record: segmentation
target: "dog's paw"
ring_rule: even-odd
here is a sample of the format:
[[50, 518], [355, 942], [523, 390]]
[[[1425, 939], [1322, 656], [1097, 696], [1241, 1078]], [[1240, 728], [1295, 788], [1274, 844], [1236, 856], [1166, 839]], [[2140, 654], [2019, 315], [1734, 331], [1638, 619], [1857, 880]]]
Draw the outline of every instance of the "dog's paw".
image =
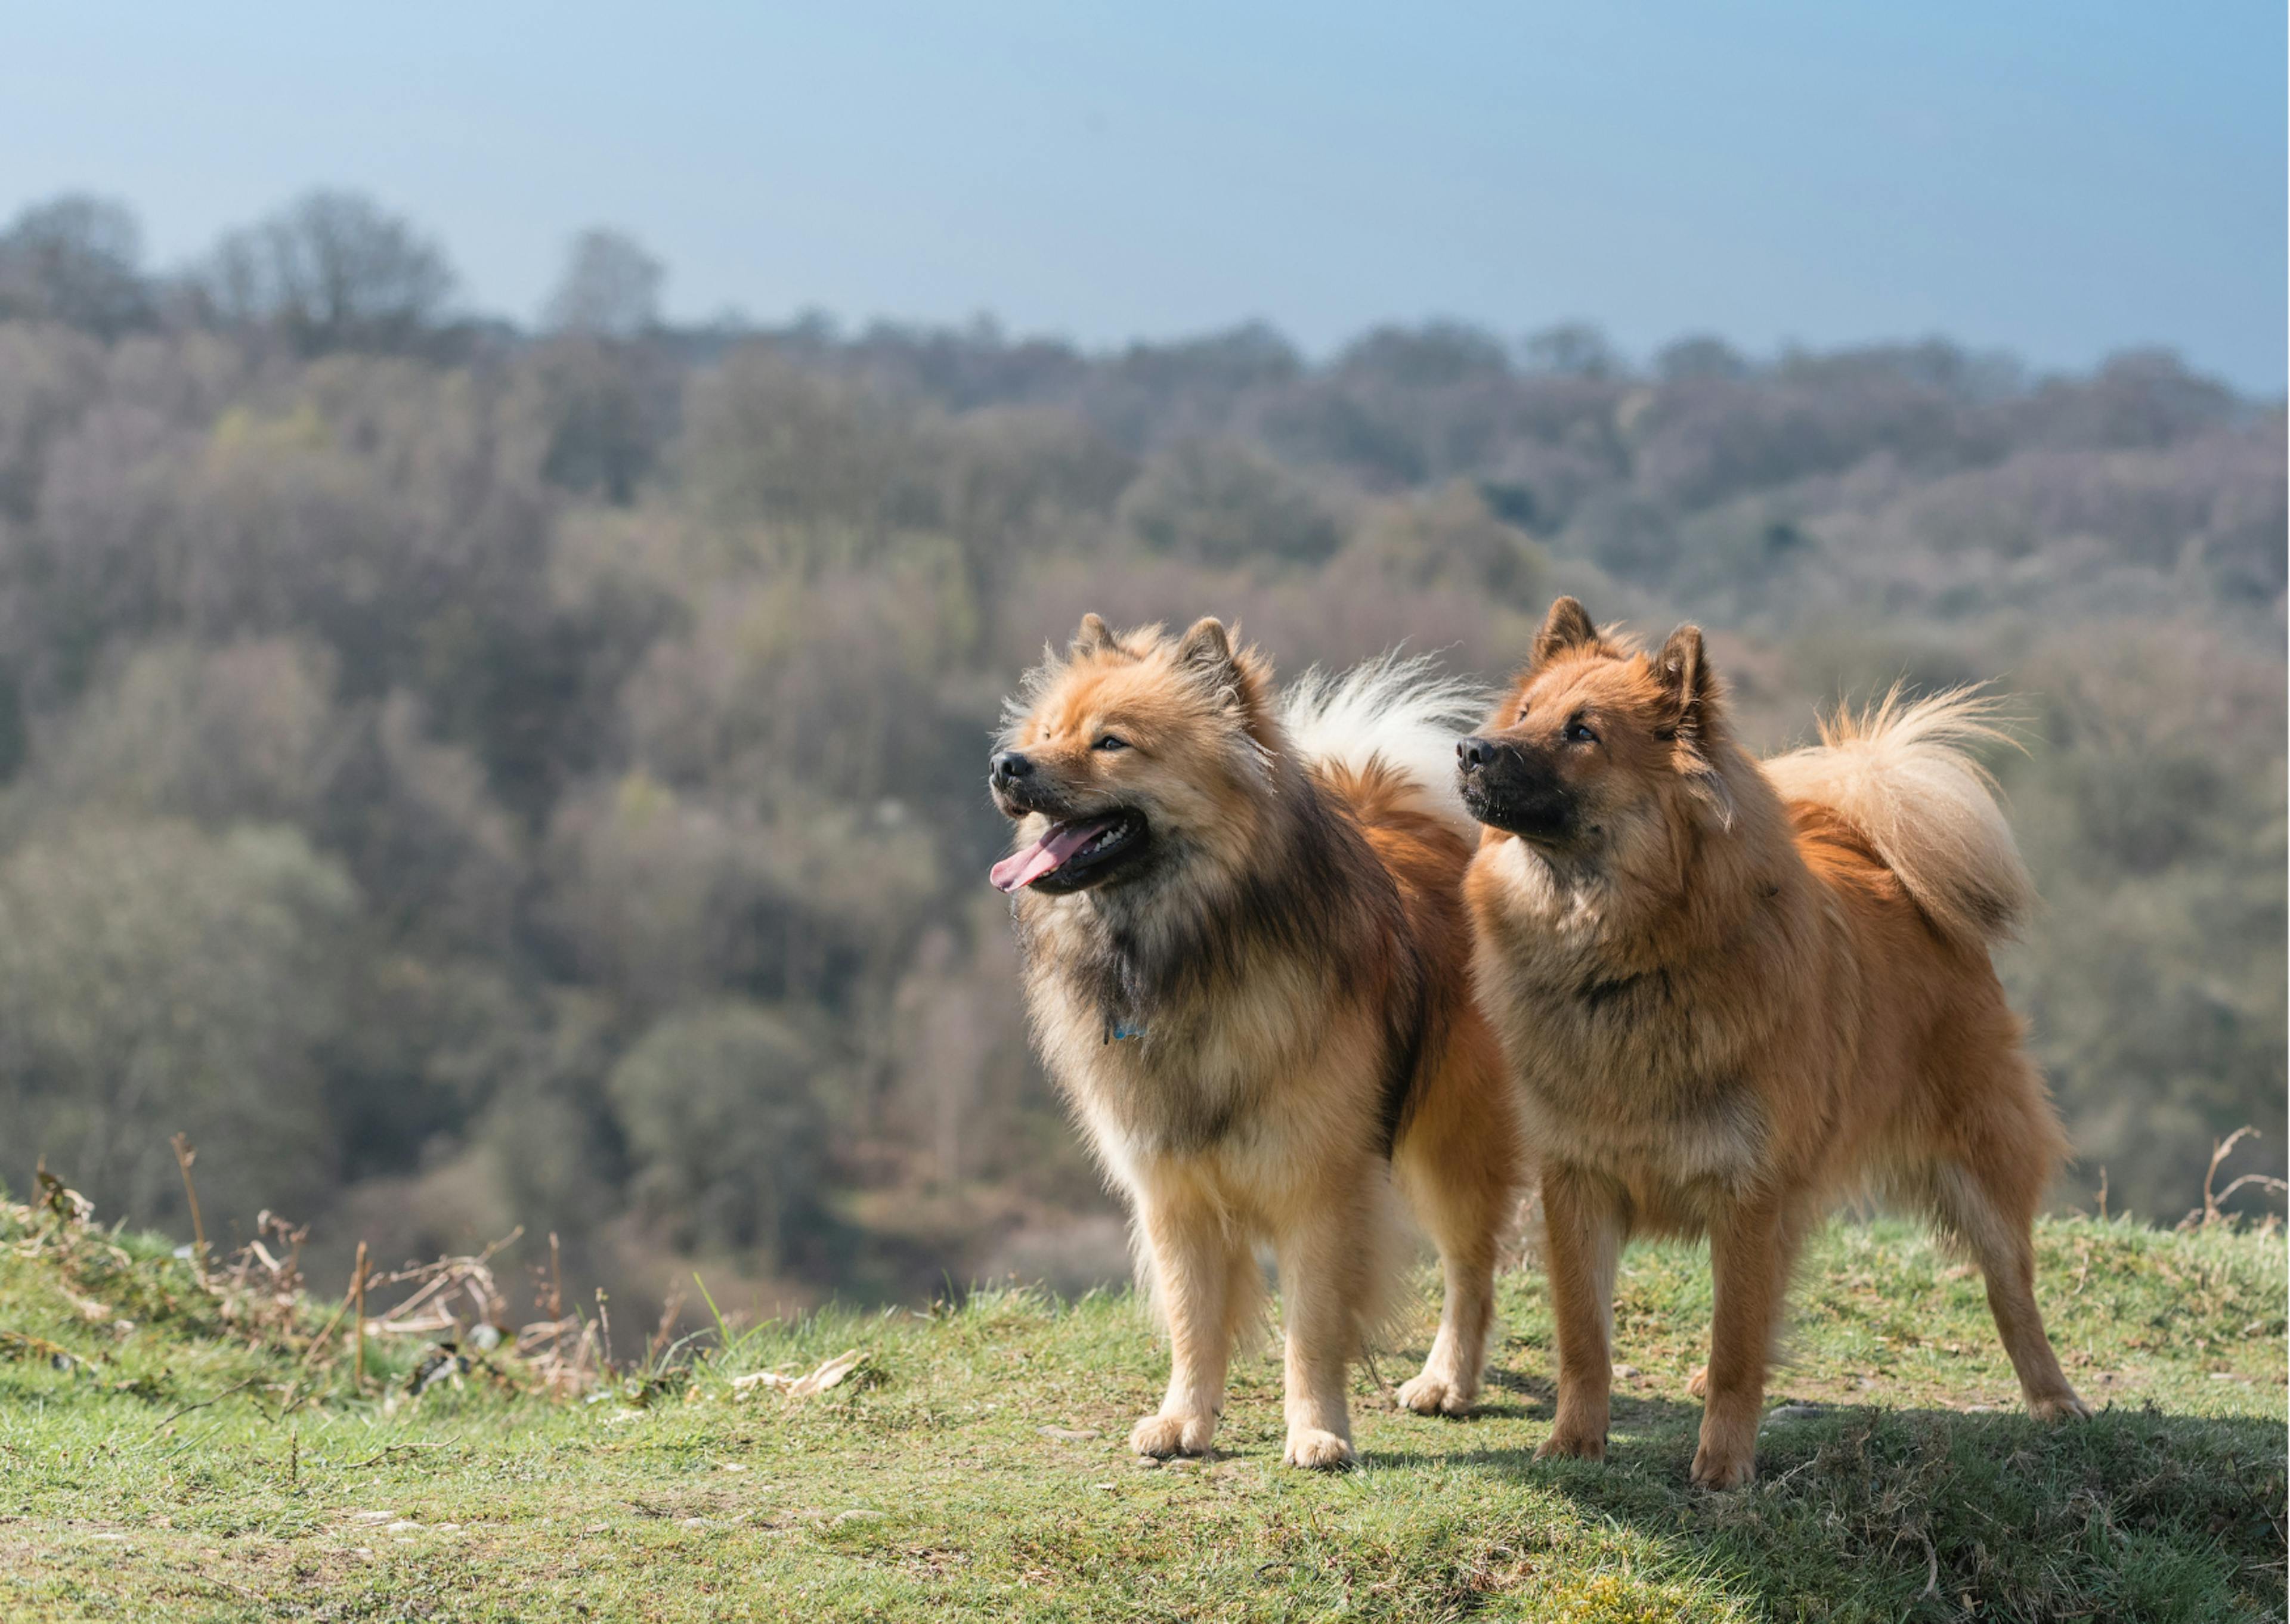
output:
[[1688, 1379], [1685, 1390], [1689, 1396], [1696, 1398], [1707, 1398], [1709, 1385], [1709, 1372], [1706, 1364], [1696, 1369]]
[[2030, 1399], [2027, 1404], [2030, 1413], [2037, 1420], [2050, 1423], [2071, 1420], [2088, 1420], [2094, 1414], [2090, 1406], [2070, 1390]]
[[1744, 1486], [1754, 1481], [1756, 1475], [1754, 1450], [1743, 1451], [1736, 1454], [1723, 1454], [1705, 1444], [1698, 1449], [1692, 1466], [1690, 1476], [1693, 1485], [1701, 1489], [1722, 1492]]
[[1215, 1416], [1157, 1413], [1141, 1418], [1133, 1428], [1129, 1439], [1130, 1446], [1137, 1455], [1162, 1459], [1178, 1456], [1205, 1454], [1210, 1449], [1216, 1423]]
[[1607, 1443], [1605, 1435], [1555, 1431], [1536, 1450], [1534, 1457], [1537, 1460], [1550, 1459], [1575, 1459], [1602, 1461], [1605, 1457]]
[[1449, 1378], [1427, 1371], [1399, 1387], [1397, 1396], [1399, 1405], [1420, 1415], [1443, 1414], [1453, 1418], [1469, 1414], [1477, 1395]]
[[1288, 1435], [1284, 1458], [1287, 1465], [1310, 1469], [1333, 1470], [1349, 1467], [1355, 1460], [1352, 1445], [1340, 1436], [1318, 1428], [1301, 1427]]

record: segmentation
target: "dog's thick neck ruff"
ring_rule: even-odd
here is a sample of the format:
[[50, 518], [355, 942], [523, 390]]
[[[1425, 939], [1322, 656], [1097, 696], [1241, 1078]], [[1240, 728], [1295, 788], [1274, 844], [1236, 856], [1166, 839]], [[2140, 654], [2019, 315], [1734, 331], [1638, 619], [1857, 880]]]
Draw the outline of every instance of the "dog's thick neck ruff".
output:
[[[1594, 854], [1545, 851], [1524, 837], [1505, 836], [1482, 857], [1483, 882], [1519, 934], [1511, 950], [1517, 972], [1554, 988], [1612, 985], [1733, 948], [1748, 900], [1776, 890], [1776, 874], [1801, 882], [1801, 867], [1779, 838], [1759, 836], [1767, 822], [1786, 831], [1781, 812], [1722, 825], [1699, 805], [1688, 804], [1670, 820], [1649, 820], [1646, 828]], [[1755, 764], [1743, 756], [1739, 762], [1745, 774], [1755, 774]], [[1754, 801], [1754, 788], [1743, 788], [1738, 798]]]
[[1344, 868], [1373, 863], [1356, 832], [1301, 771], [1290, 766], [1269, 776], [1266, 795], [1277, 814], [1262, 819], [1248, 860], [1236, 867], [1179, 836], [1166, 839], [1151, 874], [1119, 886], [1061, 895], [1024, 890], [1013, 898], [1013, 914], [1029, 956], [1054, 941], [1060, 972], [1085, 985], [1102, 1016], [1109, 1041], [1144, 1037], [1231, 977], [1264, 973], [1271, 959], [1308, 967], [1313, 979], [1342, 983], [1349, 976], [1341, 946], [1370, 927], [1351, 889], [1314, 883]]

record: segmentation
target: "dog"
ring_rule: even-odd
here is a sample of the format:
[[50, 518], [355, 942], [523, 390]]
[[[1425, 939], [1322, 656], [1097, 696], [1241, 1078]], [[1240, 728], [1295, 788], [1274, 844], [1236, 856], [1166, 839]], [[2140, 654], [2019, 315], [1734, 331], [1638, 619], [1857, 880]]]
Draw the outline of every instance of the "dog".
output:
[[1300, 1468], [1339, 1468], [1352, 1461], [1347, 1372], [1384, 1320], [1397, 1272], [1392, 1192], [1404, 1192], [1438, 1248], [1445, 1287], [1442, 1317], [1425, 1366], [1398, 1394], [1418, 1413], [1464, 1414], [1477, 1394], [1493, 1313], [1493, 1271], [1524, 1178], [1524, 1154], [1499, 1049], [1469, 995], [1469, 932], [1461, 889], [1476, 829], [1454, 796], [1450, 748], [1482, 702], [1417, 662], [1386, 659], [1334, 680], [1315, 674], [1276, 696], [1267, 660], [1207, 618], [1174, 637], [1155, 626], [1117, 636], [1092, 614], [1062, 659], [1049, 650], [1009, 708], [989, 773], [994, 802], [1016, 824], [1014, 848], [990, 876], [1012, 900], [1032, 1029], [1041, 1053], [1114, 1188], [1130, 1204], [1141, 1268], [1170, 1336], [1173, 1371], [1160, 1409], [1137, 1421], [1128, 1441], [1141, 1457], [1208, 1452], [1223, 1405], [1229, 1355], [1261, 1296], [1257, 1244], [1275, 1252], [1285, 1319], [1285, 1461]]
[[1861, 1191], [1922, 1211], [1982, 1268], [1992, 1313], [2031, 1412], [2045, 1420], [2090, 1414], [2062, 1373], [2033, 1296], [2032, 1219], [2066, 1143], [1989, 956], [2033, 908], [2033, 888], [1972, 745], [1998, 735], [1981, 699], [1963, 692], [1830, 721], [1820, 745], [1758, 764], [1735, 742], [1699, 629], [1682, 626], [1651, 659], [1561, 597], [1533, 643], [1531, 660], [1480, 733], [1458, 744], [1460, 790], [1485, 830], [1465, 884], [1476, 934], [1476, 984], [1524, 1099], [1525, 1129], [1537, 1146], [1559, 1371], [1554, 1428], [1538, 1455], [1603, 1459], [1609, 1420], [1611, 1300], [1619, 1246], [1634, 1233], [1708, 1236], [1716, 1301], [1693, 1483], [1718, 1490], [1750, 1482], [1766, 1372], [1795, 1255], [1806, 1228], [1839, 1196]]

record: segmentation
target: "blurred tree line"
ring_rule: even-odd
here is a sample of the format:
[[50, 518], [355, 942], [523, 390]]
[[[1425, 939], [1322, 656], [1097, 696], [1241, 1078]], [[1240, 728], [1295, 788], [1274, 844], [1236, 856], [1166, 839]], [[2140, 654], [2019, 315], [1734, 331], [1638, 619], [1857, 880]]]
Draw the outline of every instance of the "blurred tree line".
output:
[[2253, 1121], [2281, 1171], [2285, 1097], [2285, 418], [2150, 353], [2059, 378], [1937, 342], [1754, 360], [1694, 337], [1633, 366], [1579, 325], [1511, 341], [1460, 324], [1380, 329], [1317, 364], [1265, 326], [1103, 354], [973, 328], [668, 326], [658, 261], [621, 233], [584, 234], [536, 331], [463, 314], [443, 250], [365, 198], [321, 192], [156, 275], [124, 209], [78, 196], [26, 210], [0, 237], [0, 1176], [20, 1189], [42, 1156], [111, 1212], [180, 1227], [170, 1132], [193, 1137], [211, 1229], [246, 1228], [259, 1206], [310, 1219], [337, 1252], [364, 1235], [388, 1256], [553, 1228], [584, 1280], [654, 1298], [698, 1267], [766, 1308], [822, 1292], [893, 1297], [1010, 1267], [1083, 1280], [1120, 1260], [1094, 1180], [1026, 1052], [1003, 909], [981, 879], [1004, 836], [980, 785], [999, 695], [1086, 608], [1119, 620], [1235, 614], [1292, 669], [1406, 643], [1493, 677], [1512, 665], [1555, 590], [1652, 630], [1688, 614], [1707, 625], [1759, 743], [1805, 737], [1816, 703], [1911, 682], [1995, 679], [2021, 703], [2028, 751], [1997, 762], [2050, 911], [2004, 966], [2082, 1151], [2060, 1195], [2173, 1220], [2195, 1200], [2213, 1135]]

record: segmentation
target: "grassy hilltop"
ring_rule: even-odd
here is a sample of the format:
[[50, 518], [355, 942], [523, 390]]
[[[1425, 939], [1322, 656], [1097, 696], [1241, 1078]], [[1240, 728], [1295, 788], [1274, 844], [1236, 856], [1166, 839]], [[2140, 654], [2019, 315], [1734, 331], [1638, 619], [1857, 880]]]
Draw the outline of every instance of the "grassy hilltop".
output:
[[[372, 1345], [362, 1391], [332, 1308], [205, 1289], [164, 1244], [111, 1236], [49, 1208], [0, 1207], [0, 1615], [9, 1618], [689, 1619], [783, 1618], [1826, 1620], [2282, 1618], [2285, 1584], [2284, 1258], [2279, 1236], [2062, 1220], [2038, 1228], [2042, 1296], [2070, 1377], [2104, 1413], [2089, 1425], [2047, 1432], [2022, 1415], [1974, 1276], [1907, 1228], [1838, 1224], [1810, 1248], [1790, 1366], [1776, 1375], [1756, 1487], [1718, 1497], [1686, 1491], [1697, 1408], [1684, 1395], [1709, 1313], [1706, 1260], [1684, 1247], [1635, 1248], [1622, 1268], [1613, 1457], [1605, 1468], [1530, 1463], [1550, 1416], [1552, 1356], [1541, 1277], [1508, 1275], [1489, 1401], [1473, 1421], [1434, 1422], [1392, 1411], [1367, 1372], [1355, 1384], [1363, 1468], [1325, 1478], [1282, 1468], [1277, 1362], [1262, 1351], [1240, 1361], [1217, 1460], [1143, 1468], [1122, 1447], [1128, 1421], [1155, 1399], [1164, 1356], [1133, 1299], [984, 1292], [942, 1312], [822, 1316], [607, 1379], [582, 1397], [549, 1396], [527, 1361], [497, 1350], [413, 1397], [420, 1341]], [[733, 1385], [755, 1370], [805, 1371], [848, 1348], [864, 1356], [849, 1380], [808, 1398]], [[1381, 1360], [1388, 1382], [1421, 1349], [1415, 1342]]]

